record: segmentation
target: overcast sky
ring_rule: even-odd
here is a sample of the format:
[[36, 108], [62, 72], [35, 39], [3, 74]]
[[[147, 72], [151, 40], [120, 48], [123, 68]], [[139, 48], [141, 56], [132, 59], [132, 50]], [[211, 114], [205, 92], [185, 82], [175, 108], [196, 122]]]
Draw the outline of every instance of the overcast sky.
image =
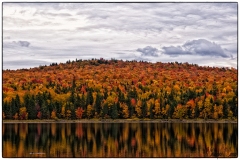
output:
[[237, 3], [3, 3], [3, 69], [15, 69], [35, 67], [41, 65], [48, 65], [53, 62], [66, 62], [67, 60], [101, 58], [109, 59], [113, 58], [125, 60], [144, 60], [154, 62], [160, 61], [163, 62], [187, 62], [206, 66], [229, 67], [237, 68]]

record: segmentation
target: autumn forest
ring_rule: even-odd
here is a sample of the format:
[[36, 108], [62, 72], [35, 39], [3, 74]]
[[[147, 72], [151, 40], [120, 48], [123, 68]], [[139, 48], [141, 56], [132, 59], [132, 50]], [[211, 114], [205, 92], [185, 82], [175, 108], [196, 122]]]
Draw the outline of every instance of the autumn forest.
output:
[[102, 59], [81, 60], [78, 59], [64, 63], [53, 63], [48, 66], [40, 66], [35, 68], [12, 70], [3, 70], [3, 119], [13, 119], [17, 120], [36, 119], [52, 119], [56, 120], [63, 119], [73, 120], [80, 119], [236, 119], [238, 111], [237, 100], [238, 95], [237, 82], [237, 69], [233, 68], [224, 68], [199, 66], [195, 64], [173, 62], [169, 63], [161, 63], [163, 62], [152, 63], [144, 61], [126, 61], [113, 59], [108, 60]]

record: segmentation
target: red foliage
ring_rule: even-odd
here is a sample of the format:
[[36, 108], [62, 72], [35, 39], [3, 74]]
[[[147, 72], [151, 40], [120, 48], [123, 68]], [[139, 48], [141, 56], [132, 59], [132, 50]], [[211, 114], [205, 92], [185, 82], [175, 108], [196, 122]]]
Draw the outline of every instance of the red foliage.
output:
[[131, 141], [131, 145], [133, 148], [136, 144], [136, 139], [134, 138], [133, 137]]
[[136, 101], [133, 97], [131, 100], [131, 104], [132, 106], [136, 106]]
[[40, 120], [42, 116], [42, 113], [39, 111], [38, 110], [37, 116]]
[[78, 107], [75, 112], [76, 113], [76, 117], [77, 119], [81, 119], [84, 111], [82, 108]]
[[210, 94], [208, 92], [205, 93], [205, 94], [207, 98]]
[[43, 82], [44, 81], [40, 80], [34, 78], [34, 79], [31, 80], [32, 83], [37, 83], [42, 84]]
[[3, 92], [8, 92], [9, 90], [7, 87], [3, 87]]
[[76, 126], [76, 132], [75, 132], [78, 138], [82, 138], [83, 136], [83, 130], [81, 122], [80, 124], [79, 122]]
[[80, 91], [83, 93], [86, 93], [86, 87], [84, 86], [82, 86]]

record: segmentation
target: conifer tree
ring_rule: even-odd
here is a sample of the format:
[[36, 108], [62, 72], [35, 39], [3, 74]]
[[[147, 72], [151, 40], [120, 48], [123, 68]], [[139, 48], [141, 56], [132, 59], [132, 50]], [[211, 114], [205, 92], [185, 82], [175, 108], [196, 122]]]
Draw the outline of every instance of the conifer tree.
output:
[[100, 114], [101, 110], [101, 95], [98, 93], [97, 92], [96, 99], [94, 107], [96, 113], [97, 111], [97, 114]]
[[147, 105], [145, 100], [143, 101], [142, 110], [142, 117], [145, 118], [146, 118], [147, 114]]
[[113, 119], [117, 119], [118, 117], [118, 115], [117, 104], [115, 103], [112, 108], [111, 115], [112, 120]]

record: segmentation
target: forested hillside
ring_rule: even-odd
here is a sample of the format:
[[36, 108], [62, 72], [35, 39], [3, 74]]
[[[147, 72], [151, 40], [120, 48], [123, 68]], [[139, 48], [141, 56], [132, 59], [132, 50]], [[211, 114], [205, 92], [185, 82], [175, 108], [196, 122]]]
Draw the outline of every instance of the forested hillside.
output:
[[89, 60], [77, 60], [64, 63], [53, 63], [49, 66], [42, 66], [30, 69], [10, 70], [3, 70], [3, 119], [68, 119], [101, 118], [105, 119], [110, 118], [114, 119], [139, 118], [162, 119], [172, 118], [177, 119], [228, 119], [237, 118], [238, 109], [237, 102], [237, 96], [238, 92], [237, 85], [237, 70], [233, 68], [204, 67], [186, 63], [155, 63], [131, 61], [95, 59]]

